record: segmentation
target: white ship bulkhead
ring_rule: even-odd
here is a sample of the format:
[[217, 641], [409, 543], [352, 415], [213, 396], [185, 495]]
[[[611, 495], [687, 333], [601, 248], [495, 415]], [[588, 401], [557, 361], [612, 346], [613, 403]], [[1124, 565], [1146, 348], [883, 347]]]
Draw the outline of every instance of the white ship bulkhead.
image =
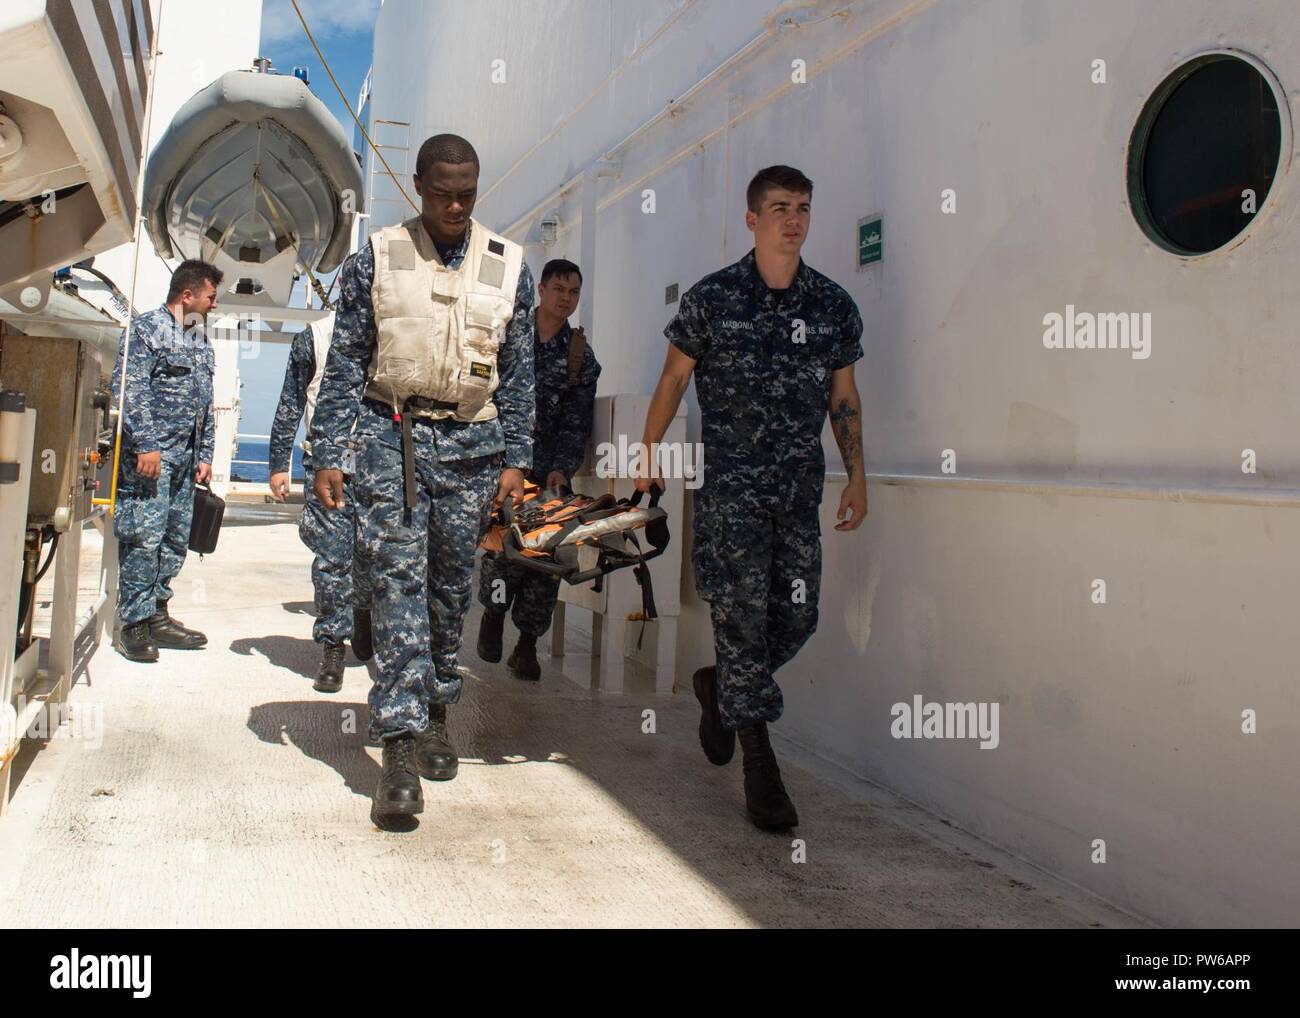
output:
[[[848, 288], [864, 313], [866, 358], [859, 362], [871, 514], [858, 534], [832, 531], [843, 478], [828, 432], [821, 625], [803, 653], [778, 675], [787, 706], [777, 732], [1116, 903], [1168, 924], [1289, 924], [1300, 909], [1300, 825], [1292, 794], [1298, 769], [1295, 581], [1300, 515], [1294, 277], [1300, 251], [1290, 106], [1300, 100], [1300, 26], [1290, 0], [1043, 3], [1039, 0], [813, 2], [479, 3], [471, 20], [453, 5], [387, 0], [376, 29], [368, 118], [395, 169], [409, 176], [420, 140], [444, 129], [467, 135], [484, 161], [477, 217], [525, 244], [535, 273], [548, 257], [573, 257], [588, 275], [581, 315], [603, 364], [600, 395], [651, 392], [665, 354], [666, 287], [689, 285], [750, 249], [743, 220], [745, 183], [760, 166], [789, 162], [816, 182], [806, 261]], [[1146, 102], [1169, 73], [1200, 52], [1228, 48], [1254, 56], [1285, 89], [1281, 168], [1254, 222], [1236, 243], [1203, 258], [1181, 258], [1147, 239], [1130, 208], [1126, 160], [1131, 133]], [[1150, 357], [1119, 350], [1047, 350], [1044, 317], [1067, 310], [1150, 314]], [[892, 707], [922, 701], [999, 704], [999, 741], [894, 739]], [[686, 564], [676, 666], [680, 677], [712, 659], [707, 607], [696, 598]], [[856, 271], [856, 224], [883, 214], [883, 262]], [[386, 182], [373, 189], [372, 230], [409, 214]], [[541, 247], [539, 221], [558, 215], [558, 242]], [[1256, 451], [1258, 471], [1242, 474], [1245, 449]], [[699, 412], [692, 401], [688, 437], [699, 440]], [[1257, 734], [1243, 734], [1243, 711], [1255, 711]]]

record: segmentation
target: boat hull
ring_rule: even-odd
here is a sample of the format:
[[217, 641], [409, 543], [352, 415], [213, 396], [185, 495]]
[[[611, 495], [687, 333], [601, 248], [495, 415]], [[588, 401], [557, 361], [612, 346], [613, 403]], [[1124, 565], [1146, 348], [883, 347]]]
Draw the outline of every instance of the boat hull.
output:
[[151, 241], [161, 258], [202, 258], [223, 270], [230, 293], [222, 295], [222, 303], [286, 306], [295, 280], [302, 272], [327, 272], [336, 268], [348, 251], [354, 214], [361, 204], [361, 169], [338, 122], [300, 80], [289, 76], [251, 71], [228, 71], [181, 107], [149, 160], [145, 183], [145, 207]]

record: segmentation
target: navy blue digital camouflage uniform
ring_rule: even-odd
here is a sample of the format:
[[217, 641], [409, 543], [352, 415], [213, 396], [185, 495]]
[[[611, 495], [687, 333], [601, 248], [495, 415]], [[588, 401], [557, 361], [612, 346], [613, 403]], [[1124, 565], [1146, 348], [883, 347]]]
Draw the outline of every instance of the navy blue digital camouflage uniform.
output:
[[[316, 615], [312, 636], [316, 643], [337, 645], [352, 638], [352, 608], [370, 608], [369, 562], [364, 543], [355, 539], [358, 528], [351, 473], [344, 473], [344, 508], [326, 511], [314, 491], [314, 463], [309, 453], [304, 452], [304, 506], [299, 526], [301, 540], [313, 553], [312, 575]], [[293, 338], [282, 390], [271, 428], [269, 450], [270, 473], [290, 471], [293, 441], [307, 405], [308, 389], [317, 367], [312, 331], [304, 328]]]
[[[533, 435], [533, 467], [527, 478], [544, 487], [549, 473], [558, 470], [570, 481], [582, 465], [592, 425], [597, 384], [601, 368], [590, 346], [586, 346], [575, 386], [569, 386], [568, 356], [572, 330], [567, 321], [549, 341], [542, 343], [534, 326], [535, 420]], [[507, 562], [501, 554], [485, 553], [480, 566], [479, 601], [491, 612], [509, 612], [519, 632], [538, 638], [549, 629], [559, 591], [560, 579]]]
[[[310, 439], [317, 469], [341, 469], [354, 421], [357, 450], [354, 492], [364, 517], [364, 536], [372, 556], [372, 623], [378, 675], [369, 697], [371, 738], [425, 730], [430, 703], [455, 704], [462, 689], [457, 658], [470, 599], [475, 551], [487, 524], [502, 470], [510, 466], [526, 472], [531, 465], [534, 377], [530, 311], [534, 292], [533, 277], [525, 262], [518, 282], [513, 313], [497, 356], [499, 384], [494, 396], [498, 417], [473, 423], [412, 417], [418, 496], [409, 520], [405, 520], [400, 428], [393, 421], [391, 408], [383, 409], [363, 397], [366, 373], [378, 341], [373, 304], [374, 252], [368, 243], [342, 271], [341, 292], [327, 367], [318, 398]], [[468, 230], [463, 243], [439, 254], [448, 268], [458, 268], [469, 243]]]
[[854, 301], [840, 286], [802, 262], [790, 288], [771, 290], [759, 275], [753, 250], [743, 259], [702, 279], [682, 296], [677, 314], [664, 330], [668, 339], [695, 362], [694, 377], [702, 419], [704, 480], [695, 494], [692, 561], [697, 591], [711, 606], [718, 674], [719, 706], [724, 727], [735, 729], [780, 718], [784, 701], [772, 673], [790, 660], [816, 629], [821, 568], [819, 509], [825, 473], [822, 433], [827, 417], [832, 373], [862, 357], [862, 321]]
[[[201, 326], [184, 329], [165, 305], [134, 318], [126, 370], [125, 405], [121, 408], [122, 440], [113, 528], [119, 544], [119, 617], [125, 626], [154, 616], [158, 603], [172, 598], [171, 580], [180, 572], [188, 549], [197, 464], [212, 462], [214, 446], [213, 386], [214, 352]], [[161, 452], [161, 473], [157, 479], [144, 478], [135, 470], [138, 453]], [[113, 393], [120, 392], [125, 344], [119, 350], [113, 376]]]

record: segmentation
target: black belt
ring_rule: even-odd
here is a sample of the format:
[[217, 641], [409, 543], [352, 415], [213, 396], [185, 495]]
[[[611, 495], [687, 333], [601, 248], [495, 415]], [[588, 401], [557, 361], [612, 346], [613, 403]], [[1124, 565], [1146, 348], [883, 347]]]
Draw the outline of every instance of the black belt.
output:
[[[413, 396], [407, 399], [401, 412], [396, 411], [393, 407], [365, 396], [363, 401], [371, 410], [391, 419], [395, 430], [400, 430], [403, 467], [404, 507], [404, 526], [411, 526], [411, 515], [416, 499], [416, 485], [413, 440], [413, 422], [419, 419], [410, 411], [427, 410], [455, 410], [459, 404], [447, 401], [442, 401]], [[423, 419], [427, 424], [432, 424], [433, 420]]]
[[[446, 410], [454, 412], [458, 408], [458, 404], [453, 402], [412, 397], [407, 400], [406, 405], [413, 410]], [[369, 410], [386, 418], [392, 418], [399, 414], [391, 404], [387, 404], [367, 396], [363, 398], [362, 402]], [[431, 424], [436, 422], [430, 418], [417, 418], [417, 423], [422, 421]]]

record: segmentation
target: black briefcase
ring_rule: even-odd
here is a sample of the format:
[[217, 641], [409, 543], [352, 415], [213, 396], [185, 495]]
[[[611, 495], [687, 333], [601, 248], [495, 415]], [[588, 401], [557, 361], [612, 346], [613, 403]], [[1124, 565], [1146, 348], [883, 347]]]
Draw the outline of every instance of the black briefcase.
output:
[[225, 510], [225, 500], [215, 495], [207, 484], [196, 486], [189, 545], [189, 550], [201, 554], [211, 553], [215, 550]]

